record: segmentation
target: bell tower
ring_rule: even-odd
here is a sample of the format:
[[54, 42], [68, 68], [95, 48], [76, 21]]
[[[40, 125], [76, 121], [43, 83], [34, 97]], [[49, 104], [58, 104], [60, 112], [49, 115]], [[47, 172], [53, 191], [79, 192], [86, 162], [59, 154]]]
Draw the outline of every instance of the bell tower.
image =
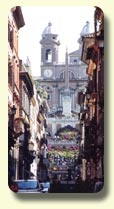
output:
[[[56, 33], [52, 32], [52, 24], [49, 22], [47, 27], [44, 30], [42, 34], [42, 38], [40, 42], [41, 46], [41, 74], [44, 78], [44, 76], [49, 77], [50, 77], [53, 72], [50, 72], [54, 70], [53, 69], [54, 64], [58, 63], [58, 47], [60, 44], [59, 40], [58, 39], [58, 35]], [[47, 72], [46, 67], [48, 70]], [[44, 74], [45, 71], [46, 69], [46, 74], [45, 72]]]

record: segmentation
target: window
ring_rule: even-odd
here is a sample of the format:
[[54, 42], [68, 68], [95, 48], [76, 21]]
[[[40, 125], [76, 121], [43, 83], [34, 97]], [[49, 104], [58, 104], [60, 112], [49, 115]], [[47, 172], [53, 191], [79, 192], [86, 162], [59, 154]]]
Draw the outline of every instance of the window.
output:
[[75, 76], [73, 72], [70, 72], [70, 79], [75, 79]]
[[8, 84], [10, 84], [10, 86], [14, 85], [12, 84], [13, 80], [13, 73], [11, 64], [8, 64]]
[[60, 79], [64, 79], [64, 74], [63, 71], [60, 75]]
[[50, 95], [48, 93], [48, 100], [50, 100]]
[[13, 49], [13, 30], [10, 24], [8, 24], [8, 39], [11, 49]]
[[46, 52], [46, 61], [48, 62], [52, 62], [52, 50], [51, 49], [47, 49]]
[[48, 85], [47, 90], [50, 90], [50, 87]]
[[26, 91], [26, 87], [24, 86], [23, 85], [22, 92], [22, 105], [24, 109], [24, 110], [29, 117], [30, 114], [30, 105], [29, 98]]

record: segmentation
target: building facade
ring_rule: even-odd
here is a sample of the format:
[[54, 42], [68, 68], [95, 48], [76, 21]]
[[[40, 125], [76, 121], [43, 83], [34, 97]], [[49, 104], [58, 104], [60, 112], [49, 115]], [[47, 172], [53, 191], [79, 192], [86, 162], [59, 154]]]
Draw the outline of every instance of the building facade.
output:
[[19, 116], [19, 62], [18, 49], [19, 29], [25, 25], [24, 19], [22, 14], [21, 7], [17, 6], [18, 7], [13, 7], [10, 12], [8, 18], [8, 88], [9, 96], [8, 100], [9, 104], [9, 110], [10, 112], [10, 107], [14, 104], [16, 108], [16, 115]]
[[10, 186], [12, 179], [28, 179], [32, 177], [37, 178], [37, 172], [39, 164], [40, 158], [40, 151], [42, 143], [41, 140], [45, 132], [46, 122], [46, 114], [45, 116], [46, 108], [46, 98], [45, 100], [37, 93], [35, 85], [32, 76], [31, 69], [31, 65], [28, 57], [26, 63], [19, 59], [18, 49], [18, 45], [19, 35], [18, 33], [19, 29], [25, 25], [24, 19], [22, 14], [21, 7], [17, 6], [12, 8], [9, 14], [8, 19], [8, 182]]
[[19, 29], [25, 25], [24, 19], [22, 14], [21, 7], [19, 6], [15, 7], [13, 7], [10, 11], [8, 17], [8, 174], [9, 180], [13, 177], [14, 179], [18, 178], [18, 174], [17, 170], [18, 164], [19, 150], [17, 144], [18, 143], [16, 140], [18, 137], [18, 133], [15, 132], [14, 127], [14, 120], [19, 117], [19, 104], [20, 100], [19, 91], [19, 62], [18, 49]]
[[68, 53], [67, 49], [66, 48], [65, 61], [64, 63], [59, 63], [58, 56], [59, 58], [59, 50], [60, 42], [58, 39], [58, 34], [52, 31], [52, 25], [50, 22], [47, 27], [43, 30], [42, 37], [40, 41], [41, 47], [41, 77], [38, 79], [35, 78], [35, 82], [38, 87], [40, 86], [46, 90], [48, 95], [48, 103], [50, 108], [50, 112], [48, 114], [48, 131], [52, 134], [50, 135], [54, 136], [58, 129], [59, 129], [65, 126], [70, 125], [73, 127], [77, 127], [79, 122], [78, 119], [78, 114], [80, 111], [80, 107], [78, 104], [78, 93], [79, 91], [84, 89], [87, 83], [88, 77], [86, 73], [86, 66], [83, 62], [82, 63], [80, 58], [81, 50], [81, 42], [79, 42], [80, 48], [79, 46], [79, 50], [77, 50], [69, 54]]
[[[83, 157], [85, 171], [84, 178], [85, 179], [89, 178], [92, 179], [98, 178], [104, 181], [104, 16], [103, 12], [100, 8], [96, 7], [95, 6], [94, 19], [94, 32], [93, 34], [83, 35], [82, 39], [83, 43], [82, 58], [81, 58], [83, 62], [87, 64], [87, 71], [86, 71], [89, 77], [88, 82], [88, 86], [87, 84], [86, 90], [82, 95], [82, 99], [80, 96], [80, 100], [79, 102], [82, 107], [82, 111], [80, 113], [80, 119], [82, 126], [83, 131], [82, 144], [82, 159]], [[89, 176], [88, 173], [88, 169], [89, 171]], [[86, 107], [84, 110], [84, 106]]]

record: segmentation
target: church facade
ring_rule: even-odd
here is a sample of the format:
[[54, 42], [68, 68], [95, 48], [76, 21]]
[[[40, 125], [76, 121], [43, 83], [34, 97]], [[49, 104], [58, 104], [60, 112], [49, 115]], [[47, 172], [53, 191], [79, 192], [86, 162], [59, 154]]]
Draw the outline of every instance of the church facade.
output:
[[51, 134], [53, 137], [59, 129], [69, 125], [75, 128], [78, 128], [79, 121], [78, 117], [78, 113], [80, 113], [80, 107], [78, 104], [78, 92], [83, 91], [87, 85], [88, 77], [86, 73], [86, 66], [81, 60], [81, 53], [82, 47], [81, 36], [78, 41], [79, 43], [79, 49], [73, 52], [69, 53], [68, 52], [66, 48], [66, 50], [64, 63], [59, 63], [58, 59], [60, 42], [58, 39], [58, 34], [52, 32], [52, 25], [50, 22], [47, 27], [43, 30], [42, 37], [40, 41], [41, 47], [41, 67], [40, 65], [41, 73], [41, 77], [35, 80], [36, 85], [38, 81], [39, 85], [46, 90], [48, 94], [48, 102], [50, 110], [48, 114], [48, 130]]

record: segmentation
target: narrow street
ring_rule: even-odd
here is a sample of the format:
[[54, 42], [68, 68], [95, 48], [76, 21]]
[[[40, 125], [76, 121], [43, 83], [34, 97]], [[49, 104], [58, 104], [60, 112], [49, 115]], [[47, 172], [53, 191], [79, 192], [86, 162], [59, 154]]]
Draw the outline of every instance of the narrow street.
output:
[[59, 62], [59, 57], [61, 42], [59, 39], [59, 32], [54, 31], [55, 24], [51, 22], [47, 22], [42, 31], [39, 42], [41, 62], [37, 70], [40, 76], [34, 76], [32, 73], [32, 64], [28, 55], [25, 61], [19, 58], [19, 54], [18, 45], [21, 46], [19, 39], [26, 25], [26, 14], [26, 9], [16, 6], [11, 9], [8, 18], [8, 183], [11, 190], [18, 193], [92, 193], [100, 191], [103, 187], [104, 181], [104, 16], [102, 10], [97, 7], [91, 7], [93, 32], [90, 32], [90, 22], [86, 18], [79, 32], [77, 42], [79, 47], [75, 51], [69, 52], [67, 46], [64, 55], [64, 62]]

